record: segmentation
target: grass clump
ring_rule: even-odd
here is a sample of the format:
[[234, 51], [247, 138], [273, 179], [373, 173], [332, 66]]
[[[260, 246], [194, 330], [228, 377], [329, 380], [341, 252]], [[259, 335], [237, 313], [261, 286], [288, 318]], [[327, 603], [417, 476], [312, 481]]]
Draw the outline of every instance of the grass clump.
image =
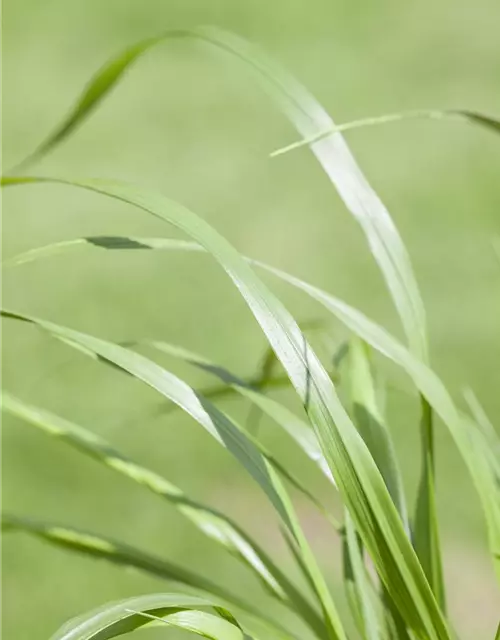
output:
[[[237, 558], [258, 577], [270, 595], [301, 620], [312, 636], [325, 640], [346, 640], [348, 624], [342, 617], [297, 516], [288, 488], [292, 486], [315, 504], [332, 525], [332, 534], [342, 538], [344, 585], [357, 635], [367, 640], [392, 639], [451, 640], [455, 635], [447, 613], [435, 492], [434, 416], [438, 416], [447, 428], [469, 472], [483, 509], [492, 561], [500, 574], [500, 512], [498, 466], [491, 447], [498, 447], [498, 438], [474, 398], [471, 417], [459, 410], [445, 386], [430, 366], [425, 311], [408, 254], [390, 215], [361, 172], [340, 131], [405, 118], [405, 113], [338, 126], [301, 85], [264, 55], [236, 36], [210, 29], [169, 33], [136, 44], [108, 62], [90, 82], [71, 113], [41, 145], [2, 181], [4, 187], [54, 183], [88, 191], [129, 204], [183, 231], [189, 239], [110, 237], [80, 238], [33, 250], [10, 261], [11, 267], [79, 246], [102, 250], [146, 250], [204, 252], [216, 260], [238, 289], [264, 333], [270, 349], [260, 377], [248, 382], [196, 353], [162, 342], [116, 344], [31, 315], [5, 309], [1, 313], [5, 319], [35, 326], [74, 349], [148, 385], [195, 420], [243, 466], [260, 487], [279, 517], [284, 536], [310, 590], [305, 595], [255, 540], [228, 516], [195, 500], [165, 478], [132, 461], [87, 429], [4, 392], [2, 408], [161, 496], [209, 538]], [[326, 292], [274, 267], [243, 256], [199, 215], [164, 196], [129, 184], [104, 180], [27, 176], [21, 171], [63, 142], [107, 95], [137, 59], [161, 41], [194, 36], [234, 56], [255, 75], [304, 139], [280, 152], [308, 144], [362, 230], [392, 298], [406, 336], [405, 345], [359, 311]], [[176, 584], [178, 592], [138, 597], [106, 606], [67, 624], [52, 638], [62, 640], [105, 640], [153, 625], [179, 628], [216, 640], [255, 638], [293, 638], [299, 636], [250, 602], [213, 581], [124, 544], [67, 526], [36, 522], [16, 514], [4, 514], [5, 530], [28, 532], [59, 546], [118, 564], [135, 567]], [[373, 352], [390, 359], [407, 374], [419, 395], [422, 466], [415, 509], [407, 504], [396, 453], [378, 393]], [[241, 394], [276, 422], [324, 473], [344, 504], [344, 516], [341, 524], [273, 453], [261, 444], [258, 434], [242, 426], [216, 406], [217, 397], [227, 392]], [[336, 359], [336, 371], [328, 370], [310, 345], [306, 333], [256, 273], [262, 269], [310, 296], [347, 327], [352, 337]], [[221, 384], [209, 393], [202, 393], [140, 352], [142, 345], [166, 353], [216, 376]], [[279, 361], [305, 409], [304, 420], [264, 394]], [[431, 112], [410, 115], [459, 119], [499, 131], [498, 120], [472, 111]]]

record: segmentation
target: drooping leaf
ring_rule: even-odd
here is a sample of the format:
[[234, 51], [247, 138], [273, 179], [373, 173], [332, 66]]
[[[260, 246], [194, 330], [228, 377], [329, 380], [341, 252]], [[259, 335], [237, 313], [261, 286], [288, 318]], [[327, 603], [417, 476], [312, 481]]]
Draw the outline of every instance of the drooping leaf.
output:
[[107, 62], [92, 78], [70, 112], [48, 137], [32, 152], [11, 171], [18, 172], [36, 161], [40, 159], [61, 143], [76, 130], [121, 79], [130, 66], [144, 53], [162, 40], [162, 36], [146, 39], [129, 47]]
[[[155, 617], [159, 617], [172, 626], [183, 629], [212, 640], [244, 640], [245, 636], [240, 627], [219, 614], [211, 599], [203, 599], [180, 593], [154, 594], [129, 598], [117, 603], [112, 603], [70, 621], [52, 636], [51, 640], [110, 640], [115, 637], [131, 633], [145, 626], [152, 626], [150, 616], [154, 616], [154, 626], [158, 626]], [[200, 616], [204, 608], [213, 608], [214, 614], [205, 613]]]
[[334, 134], [356, 129], [387, 124], [410, 119], [419, 119], [454, 120], [458, 122], [464, 122], [479, 125], [486, 128], [495, 133], [500, 133], [500, 119], [474, 111], [468, 110], [450, 109], [448, 110], [422, 110], [387, 114], [355, 120], [337, 125], [316, 134], [306, 139], [300, 140], [280, 148], [271, 153], [271, 157], [276, 157], [297, 149], [310, 145]]
[[9, 514], [2, 514], [2, 529], [4, 533], [15, 532], [27, 533], [68, 551], [79, 553], [94, 559], [101, 559], [119, 566], [134, 568], [161, 579], [176, 583], [202, 597], [216, 598], [221, 606], [235, 607], [256, 619], [283, 639], [289, 637], [288, 632], [270, 620], [258, 609], [217, 584], [198, 574], [172, 563], [106, 537], [83, 531], [64, 525], [42, 522]]
[[234, 622], [234, 617], [221, 614], [215, 607], [218, 616], [203, 611], [193, 610], [182, 610], [173, 612], [162, 617], [146, 612], [139, 612], [133, 609], [129, 609], [128, 611], [158, 623], [158, 626], [176, 627], [211, 640], [218, 640], [222, 638], [226, 640], [245, 640], [245, 636], [242, 631], [240, 626]]

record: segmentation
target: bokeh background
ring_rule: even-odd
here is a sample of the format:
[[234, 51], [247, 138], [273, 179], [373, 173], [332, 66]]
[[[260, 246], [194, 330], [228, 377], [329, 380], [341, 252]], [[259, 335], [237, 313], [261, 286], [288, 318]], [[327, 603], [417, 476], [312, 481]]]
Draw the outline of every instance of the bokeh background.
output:
[[[4, 0], [3, 25], [3, 161], [5, 170], [21, 159], [60, 121], [91, 74], [110, 56], [128, 44], [171, 28], [214, 24], [247, 37], [276, 57], [315, 94], [338, 122], [399, 110], [434, 107], [468, 107], [492, 113], [500, 111], [499, 1], [422, 0], [418, 2], [278, 1], [106, 0]], [[307, 149], [271, 160], [270, 151], [295, 139], [295, 133], [241, 66], [208, 46], [186, 41], [162, 45], [147, 55], [77, 133], [37, 167], [37, 173], [118, 178], [160, 191], [192, 207], [244, 253], [270, 262], [349, 300], [399, 335], [399, 324], [362, 235]], [[474, 388], [494, 423], [500, 414], [500, 266], [490, 239], [500, 233], [500, 140], [489, 132], [453, 122], [410, 122], [353, 132], [347, 137], [363, 169], [391, 211], [411, 254], [428, 312], [433, 364], [458, 399], [465, 384]], [[142, 337], [164, 339], [201, 352], [242, 375], [253, 375], [265, 349], [264, 339], [251, 315], [220, 269], [208, 257], [142, 252], [108, 253], [84, 250], [8, 271], [3, 278], [5, 305], [115, 340]], [[6, 324], [3, 333], [3, 385], [26, 401], [49, 408], [94, 430], [194, 495], [235, 515], [286, 568], [292, 566], [269, 506], [253, 483], [201, 428], [179, 412], [153, 418], [159, 399], [153, 391], [73, 352], [31, 328]], [[72, 524], [115, 537], [191, 566], [262, 602], [267, 601], [253, 578], [156, 497], [16, 420], [3, 419], [3, 502], [6, 509], [45, 520]], [[23, 536], [3, 537], [3, 621], [5, 638], [46, 638], [69, 617], [112, 599], [169, 588], [155, 579], [65, 553]], [[499, 608], [477, 501], [465, 470], [443, 425], [438, 424], [438, 492], [451, 614], [464, 638], [492, 638]], [[130, 207], [66, 187], [40, 186], [8, 190], [3, 197], [3, 257], [43, 244], [86, 235], [126, 234], [179, 237], [176, 231]], [[418, 471], [417, 403], [399, 373], [389, 370], [388, 408], [410, 498], [414, 495]], [[341, 573], [337, 541], [319, 516], [298, 498], [297, 504], [306, 529], [335, 589]], [[335, 506], [336, 498], [293, 446], [265, 421], [262, 436], [324, 499]], [[299, 320], [324, 319], [323, 311], [282, 285], [269, 282]], [[165, 359], [165, 363], [198, 387], [211, 383], [209, 378]], [[239, 399], [220, 405], [239, 419], [247, 415], [248, 407]], [[275, 396], [298, 410], [291, 390]], [[341, 326], [332, 325], [333, 344], [346, 337]], [[144, 637], [163, 637], [164, 632], [150, 631]]]

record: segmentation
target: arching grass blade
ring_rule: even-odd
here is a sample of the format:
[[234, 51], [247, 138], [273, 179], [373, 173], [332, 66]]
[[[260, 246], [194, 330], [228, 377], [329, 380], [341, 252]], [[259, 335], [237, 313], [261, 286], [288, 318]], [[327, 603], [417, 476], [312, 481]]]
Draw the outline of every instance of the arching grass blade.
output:
[[500, 120], [475, 111], [454, 109], [447, 110], [421, 110], [405, 112], [400, 112], [365, 118], [344, 123], [334, 126], [306, 139], [300, 140], [282, 147], [276, 150], [269, 155], [273, 158], [315, 143], [334, 134], [367, 127], [378, 126], [391, 123], [396, 123], [404, 120], [421, 119], [448, 120], [479, 125], [495, 133], [500, 134]]
[[[130, 633], [146, 626], [157, 626], [156, 617], [161, 617], [172, 626], [187, 630], [210, 640], [244, 640], [245, 636], [239, 625], [229, 621], [229, 616], [222, 616], [217, 612], [218, 606], [209, 599], [203, 599], [180, 593], [154, 594], [129, 598], [120, 602], [107, 605], [69, 622], [54, 635], [50, 640], [110, 640], [115, 637]], [[205, 607], [215, 611], [208, 618], [188, 614], [201, 613]], [[152, 625], [149, 616], [152, 616], [156, 624]]]

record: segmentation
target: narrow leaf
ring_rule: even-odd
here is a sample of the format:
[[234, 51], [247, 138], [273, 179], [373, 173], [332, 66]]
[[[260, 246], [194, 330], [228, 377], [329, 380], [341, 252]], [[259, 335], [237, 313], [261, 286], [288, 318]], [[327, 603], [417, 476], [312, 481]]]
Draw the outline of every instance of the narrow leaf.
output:
[[79, 553], [95, 559], [102, 559], [119, 566], [134, 568], [164, 580], [171, 581], [194, 590], [199, 594], [220, 599], [221, 603], [240, 609], [254, 616], [261, 616], [260, 612], [251, 605], [240, 599], [232, 593], [198, 574], [160, 558], [154, 556], [112, 539], [63, 525], [41, 522], [9, 514], [2, 514], [2, 529], [4, 533], [15, 532], [22, 532], [27, 533], [66, 550]]
[[334, 134], [350, 130], [399, 122], [403, 120], [415, 119], [455, 120], [458, 122], [464, 121], [467, 123], [479, 125], [486, 128], [495, 133], [500, 133], [500, 120], [496, 118], [477, 112], [468, 110], [448, 109], [450, 110], [421, 110], [405, 112], [400, 112], [365, 118], [352, 121], [331, 127], [306, 139], [300, 140], [280, 148], [271, 153], [271, 157], [276, 157], [292, 151], [315, 143]]
[[373, 591], [362, 556], [362, 547], [350, 515], [346, 512], [343, 556], [344, 560], [344, 575], [349, 603], [353, 611], [358, 628], [364, 640], [378, 640], [382, 638], [378, 611], [375, 606]]
[[244, 635], [239, 626], [230, 621], [224, 616], [216, 616], [206, 612], [194, 610], [183, 610], [170, 613], [161, 617], [145, 612], [140, 612], [130, 609], [127, 611], [141, 616], [147, 619], [159, 622], [170, 627], [176, 627], [203, 637], [209, 640], [244, 640]]
[[413, 536], [415, 548], [430, 584], [442, 609], [445, 610], [445, 595], [442, 562], [437, 517], [437, 509], [435, 499], [435, 485], [434, 478], [435, 474], [433, 426], [432, 408], [425, 397], [421, 397], [422, 416], [420, 434], [421, 432], [422, 469], [417, 496], [416, 510], [414, 519]]
[[189, 595], [179, 594], [154, 594], [129, 598], [120, 602], [107, 605], [67, 623], [53, 636], [50, 640], [107, 640], [136, 631], [142, 627], [151, 626], [151, 616], [160, 616], [173, 625], [185, 629], [214, 640], [243, 640], [244, 636], [240, 628], [222, 617], [218, 618], [220, 624], [215, 625], [213, 614], [205, 627], [202, 618], [184, 617], [178, 615], [182, 613], [196, 612], [203, 608], [211, 608], [215, 603], [208, 599], [197, 598]]
[[347, 358], [349, 375], [351, 407], [354, 422], [368, 447], [381, 473], [389, 492], [405, 526], [409, 530], [407, 510], [401, 474], [392, 439], [385, 420], [378, 406], [375, 386], [368, 357], [367, 346], [358, 337], [353, 337], [350, 342]]

